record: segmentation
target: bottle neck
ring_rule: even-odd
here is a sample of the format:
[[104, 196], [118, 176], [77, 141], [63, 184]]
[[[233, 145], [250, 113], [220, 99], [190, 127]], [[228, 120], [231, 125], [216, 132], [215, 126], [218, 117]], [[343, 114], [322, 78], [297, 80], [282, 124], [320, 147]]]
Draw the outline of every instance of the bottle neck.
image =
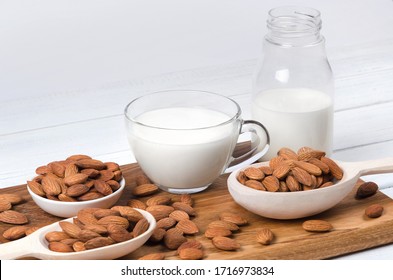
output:
[[267, 26], [269, 31], [265, 38], [269, 42], [273, 44], [285, 47], [302, 47], [314, 45], [324, 42], [324, 39], [320, 32], [322, 24], [319, 11], [311, 8], [295, 7], [289, 6], [287, 7], [281, 7], [273, 9], [269, 11], [269, 17], [267, 21]]

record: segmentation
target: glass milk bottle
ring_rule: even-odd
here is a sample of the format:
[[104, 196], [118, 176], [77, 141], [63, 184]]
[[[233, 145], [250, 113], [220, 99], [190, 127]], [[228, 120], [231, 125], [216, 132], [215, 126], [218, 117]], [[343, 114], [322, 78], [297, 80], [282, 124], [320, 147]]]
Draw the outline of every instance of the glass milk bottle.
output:
[[261, 160], [268, 160], [275, 156], [281, 147], [288, 147], [296, 151], [301, 147], [306, 146], [325, 151], [328, 155], [332, 153], [334, 88], [332, 71], [326, 56], [325, 47], [325, 38], [320, 34], [321, 24], [320, 12], [314, 9], [298, 7], [280, 7], [270, 10], [267, 22], [268, 32], [264, 38], [262, 55], [254, 77], [252, 97], [252, 115], [254, 119], [264, 124], [270, 135], [270, 150]]

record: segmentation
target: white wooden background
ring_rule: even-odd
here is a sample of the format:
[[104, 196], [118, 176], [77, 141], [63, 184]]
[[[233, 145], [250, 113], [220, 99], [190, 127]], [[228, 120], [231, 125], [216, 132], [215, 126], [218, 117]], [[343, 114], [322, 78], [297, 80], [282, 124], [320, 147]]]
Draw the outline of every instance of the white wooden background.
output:
[[[307, 1], [208, 0], [126, 1], [67, 1], [61, 0], [11, 1], [0, 0], [0, 188], [22, 184], [34, 174], [35, 167], [77, 153], [85, 153], [102, 160], [127, 164], [135, 161], [127, 142], [123, 120], [123, 110], [126, 104], [137, 96], [162, 89], [198, 89], [216, 92], [233, 98], [241, 105], [245, 118], [249, 118], [251, 78], [260, 52], [267, 12], [270, 8], [285, 4], [301, 4], [317, 8], [322, 12], [323, 26], [322, 33], [326, 36], [328, 54], [336, 79], [334, 158], [345, 161], [356, 161], [393, 156], [393, 2], [389, 0]], [[393, 244], [343, 257], [338, 259], [393, 259]], [[364, 178], [376, 181], [384, 193], [393, 198], [393, 174]]]

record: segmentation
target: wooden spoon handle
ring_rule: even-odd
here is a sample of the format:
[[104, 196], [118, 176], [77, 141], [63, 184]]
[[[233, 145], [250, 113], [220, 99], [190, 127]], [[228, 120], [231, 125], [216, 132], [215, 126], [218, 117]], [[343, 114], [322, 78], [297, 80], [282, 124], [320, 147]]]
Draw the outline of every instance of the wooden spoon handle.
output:
[[345, 167], [346, 171], [357, 172], [360, 176], [376, 174], [391, 173], [393, 173], [393, 157], [389, 157], [387, 158], [372, 160], [357, 162], [349, 162], [345, 163]]

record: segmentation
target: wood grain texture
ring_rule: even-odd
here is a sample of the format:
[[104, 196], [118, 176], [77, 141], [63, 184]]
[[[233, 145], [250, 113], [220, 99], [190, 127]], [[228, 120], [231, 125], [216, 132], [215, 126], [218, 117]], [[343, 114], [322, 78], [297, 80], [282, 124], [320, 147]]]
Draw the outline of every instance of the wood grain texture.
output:
[[[393, 242], [393, 200], [379, 192], [375, 196], [361, 200], [354, 200], [354, 191], [350, 194], [337, 206], [312, 218], [324, 219], [332, 223], [334, 230], [328, 233], [310, 233], [303, 230], [301, 224], [305, 219], [283, 221], [264, 218], [251, 213], [235, 203], [228, 192], [226, 184], [227, 175], [223, 175], [214, 182], [206, 191], [192, 195], [197, 216], [192, 220], [199, 226], [200, 234], [188, 238], [199, 240], [203, 245], [205, 254], [204, 259], [321, 259], [327, 259], [374, 247]], [[240, 231], [233, 234], [233, 238], [241, 244], [241, 248], [235, 252], [226, 252], [216, 249], [209, 240], [202, 235], [210, 222], [218, 219], [219, 213], [226, 211], [240, 214], [248, 220], [248, 225], [241, 227]], [[14, 206], [14, 209], [26, 214], [30, 221], [29, 225], [44, 226], [60, 219], [42, 211], [30, 198], [25, 185], [2, 189], [0, 193], [15, 193], [23, 196], [25, 203]], [[131, 191], [135, 184], [135, 177], [143, 172], [137, 164], [122, 166], [123, 173], [126, 179], [126, 187], [123, 195], [117, 204], [124, 205], [132, 198]], [[121, 259], [137, 259], [146, 254], [154, 252], [164, 252], [167, 259], [178, 259], [175, 251], [168, 250], [163, 246], [148, 243], [136, 251]], [[257, 243], [255, 239], [255, 231], [262, 227], [268, 227], [274, 232], [275, 238], [272, 245], [267, 246]], [[384, 213], [380, 218], [372, 219], [364, 217], [364, 208], [374, 203], [381, 203], [385, 209]], [[11, 226], [0, 222], [0, 235], [4, 231]], [[1, 235], [0, 242], [7, 242]], [[148, 200], [148, 196], [142, 200]]]

